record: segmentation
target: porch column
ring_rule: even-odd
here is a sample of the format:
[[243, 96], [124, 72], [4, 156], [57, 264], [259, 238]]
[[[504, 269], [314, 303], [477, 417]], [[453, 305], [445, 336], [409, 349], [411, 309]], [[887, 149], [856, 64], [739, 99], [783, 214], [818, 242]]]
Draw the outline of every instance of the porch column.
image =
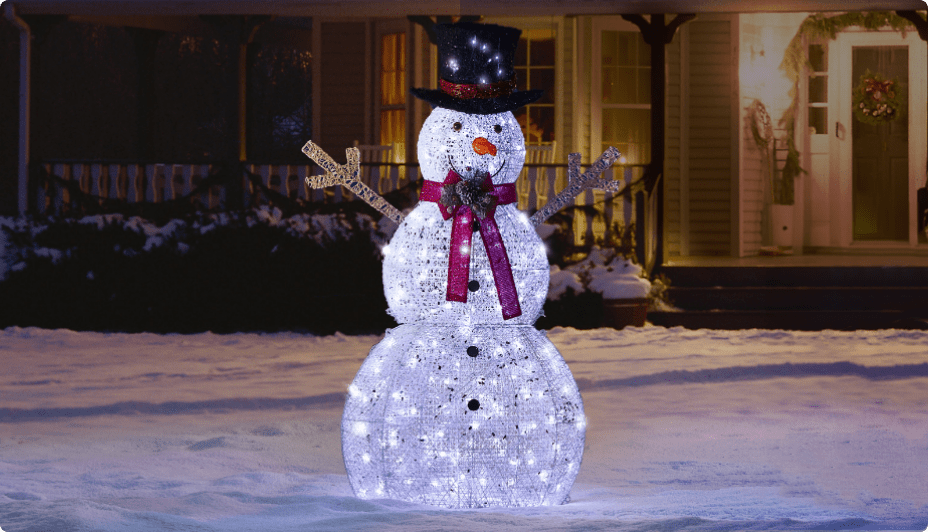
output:
[[16, 15], [14, 5], [7, 2], [4, 6], [4, 16], [17, 27], [20, 33], [20, 59], [19, 82], [19, 128], [18, 135], [19, 139], [17, 176], [18, 174], [17, 189], [18, 198], [17, 203], [19, 216], [23, 216], [28, 211], [28, 171], [30, 155], [30, 123], [31, 47], [31, 32], [27, 23]]
[[228, 169], [233, 170], [230, 181], [227, 185], [227, 208], [237, 209], [241, 207], [244, 201], [243, 190], [243, 164], [247, 159], [247, 94], [249, 57], [248, 48], [260, 26], [271, 19], [271, 16], [258, 15], [250, 16], [222, 15], [203, 15], [202, 19], [209, 23], [218, 38], [228, 43], [234, 52], [231, 59], [235, 61], [237, 77], [237, 84], [233, 100], [236, 104], [237, 130], [232, 149], [222, 151], [229, 153]]
[[[650, 46], [651, 52], [651, 159], [644, 176], [645, 188], [652, 194], [656, 194], [657, 215], [656, 244], [653, 268], [658, 271], [663, 261], [664, 203], [664, 180], [657, 181], [662, 176], [665, 151], [665, 142], [666, 45], [671, 42], [678, 27], [684, 23], [695, 18], [696, 14], [679, 14], [667, 25], [664, 14], [651, 14], [649, 22], [641, 14], [621, 15], [626, 20], [635, 24], [640, 29], [644, 41]], [[639, 262], [646, 266], [646, 259], [644, 222], [639, 215], [644, 213], [643, 203], [639, 201], [636, 205], [636, 250]]]
[[[15, 13], [15, 7], [8, 1], [4, 6], [4, 14], [20, 31], [19, 112], [19, 131], [17, 177], [17, 209], [20, 216], [30, 211], [44, 212], [44, 191], [33, 190], [37, 183], [31, 179], [31, 171], [34, 144], [31, 137], [34, 133], [31, 127], [31, 120], [35, 99], [32, 75], [34, 62], [41, 64], [42, 56], [40, 52], [33, 53], [33, 50], [40, 50], [52, 30], [59, 24], [66, 21], [67, 17], [63, 15], [28, 15], [28, 23]], [[46, 155], [39, 152], [39, 157]]]

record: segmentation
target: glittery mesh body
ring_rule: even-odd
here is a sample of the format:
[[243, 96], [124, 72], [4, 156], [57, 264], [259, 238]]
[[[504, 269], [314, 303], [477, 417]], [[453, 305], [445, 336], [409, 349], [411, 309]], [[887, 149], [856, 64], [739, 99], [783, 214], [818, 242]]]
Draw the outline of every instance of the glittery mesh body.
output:
[[[445, 220], [436, 202], [423, 200], [407, 215], [384, 251], [383, 280], [390, 314], [401, 324], [371, 350], [349, 389], [342, 424], [342, 443], [346, 470], [355, 493], [362, 498], [392, 498], [454, 508], [563, 504], [579, 470], [585, 435], [585, 421], [581, 398], [572, 374], [555, 346], [533, 324], [542, 311], [549, 284], [549, 268], [545, 249], [530, 220], [512, 204], [497, 205], [494, 218], [511, 268], [521, 314], [505, 320], [490, 262], [480, 233], [474, 233], [469, 253], [466, 302], [447, 301], [452, 218]], [[419, 135], [419, 158], [424, 180], [442, 183], [451, 170], [466, 180], [491, 174], [494, 186], [515, 182], [524, 164], [525, 149], [521, 129], [511, 113], [476, 115], [436, 108], [426, 121]], [[496, 156], [482, 149], [490, 143], [496, 148]]]
[[[452, 221], [443, 219], [436, 203], [422, 202], [408, 215], [384, 252], [383, 281], [390, 314], [400, 323], [426, 322], [432, 324], [485, 324], [502, 322], [501, 307], [486, 251], [478, 233], [474, 235], [469, 278], [479, 284], [479, 289], [468, 294], [466, 303], [446, 301], [449, 250]], [[496, 208], [496, 219], [512, 268], [522, 315], [507, 321], [507, 324], [533, 324], [541, 312], [547, 293], [549, 281], [549, 267], [543, 243], [525, 216], [512, 205], [503, 205]]]
[[528, 326], [501, 325], [472, 327], [407, 324], [390, 331], [371, 351], [351, 385], [342, 423], [343, 454], [351, 485], [360, 498], [393, 498], [452, 508], [495, 506], [532, 506], [564, 503], [578, 471], [584, 446], [585, 426], [582, 401], [567, 365], [543, 332]]

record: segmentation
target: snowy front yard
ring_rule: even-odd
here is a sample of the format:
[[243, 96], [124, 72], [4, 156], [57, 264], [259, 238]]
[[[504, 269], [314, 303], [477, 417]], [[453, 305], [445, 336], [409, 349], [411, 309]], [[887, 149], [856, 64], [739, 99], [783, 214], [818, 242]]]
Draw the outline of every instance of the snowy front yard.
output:
[[589, 422], [584, 460], [569, 505], [531, 509], [445, 510], [389, 500], [361, 501], [353, 497], [342, 465], [339, 425], [346, 389], [377, 336], [105, 334], [11, 328], [0, 332], [0, 526], [5, 531], [118, 531], [450, 530], [483, 531], [795, 529], [926, 529], [928, 512], [928, 333], [916, 331], [817, 332], [684, 330], [648, 327], [621, 331], [556, 329], [548, 334], [570, 366], [582, 392]]

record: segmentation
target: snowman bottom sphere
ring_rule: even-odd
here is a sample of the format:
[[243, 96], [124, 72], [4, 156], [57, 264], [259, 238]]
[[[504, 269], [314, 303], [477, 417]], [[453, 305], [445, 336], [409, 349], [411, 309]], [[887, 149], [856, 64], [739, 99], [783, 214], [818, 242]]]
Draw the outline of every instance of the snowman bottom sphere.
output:
[[391, 498], [451, 508], [498, 506], [513, 507], [564, 504], [581, 464], [586, 424], [581, 397], [566, 362], [544, 333], [530, 326], [506, 325], [465, 327], [424, 325], [413, 322], [388, 331], [384, 339], [373, 347], [351, 385], [342, 420], [342, 445], [346, 471], [355, 494], [361, 498]]

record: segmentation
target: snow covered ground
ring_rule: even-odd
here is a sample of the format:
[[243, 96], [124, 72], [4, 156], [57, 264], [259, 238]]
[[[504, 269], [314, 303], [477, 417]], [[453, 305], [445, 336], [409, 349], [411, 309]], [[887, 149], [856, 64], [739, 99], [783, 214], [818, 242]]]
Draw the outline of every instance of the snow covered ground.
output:
[[346, 389], [376, 337], [316, 337], [292, 334], [177, 335], [88, 333], [11, 328], [0, 333], [0, 528], [5, 531], [294, 531], [298, 530], [463, 531], [837, 529], [925, 529], [928, 524], [928, 331], [815, 332], [682, 330], [647, 327], [620, 331], [556, 329], [548, 334], [567, 359], [583, 394], [589, 425], [584, 460], [569, 505], [532, 509], [445, 510], [390, 500], [360, 501], [351, 494], [341, 459], [339, 422]]

